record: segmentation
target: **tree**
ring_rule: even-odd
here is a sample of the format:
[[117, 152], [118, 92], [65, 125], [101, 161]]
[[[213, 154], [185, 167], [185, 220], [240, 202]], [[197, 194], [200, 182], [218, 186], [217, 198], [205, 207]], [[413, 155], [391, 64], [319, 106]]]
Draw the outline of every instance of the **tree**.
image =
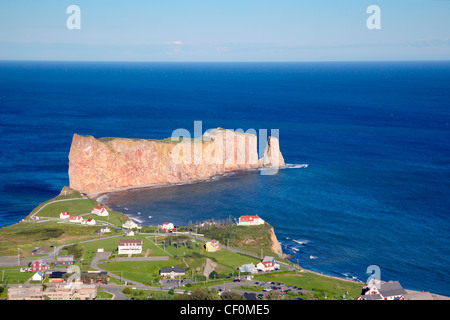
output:
[[244, 299], [243, 296], [235, 292], [229, 291], [222, 293], [221, 298], [223, 300], [242, 300]]
[[169, 288], [168, 294], [170, 295], [174, 295], [174, 290], [172, 287], [170, 290]]
[[205, 288], [197, 288], [199, 289], [194, 289], [191, 293], [191, 300], [220, 300], [220, 297], [215, 293], [211, 292]]
[[125, 288], [121, 291], [125, 294], [130, 294], [131, 293], [131, 289], [129, 288]]
[[218, 273], [214, 270], [209, 274], [209, 278], [212, 279], [218, 279], [219, 277]]
[[283, 295], [278, 291], [271, 291], [266, 295], [266, 299], [269, 300], [280, 300], [284, 299]]

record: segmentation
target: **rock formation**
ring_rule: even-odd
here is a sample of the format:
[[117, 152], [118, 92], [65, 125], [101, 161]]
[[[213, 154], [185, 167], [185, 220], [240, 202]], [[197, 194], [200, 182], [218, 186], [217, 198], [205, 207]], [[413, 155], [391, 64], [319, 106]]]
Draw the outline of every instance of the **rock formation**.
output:
[[263, 167], [284, 167], [284, 160], [279, 149], [279, 140], [273, 137], [269, 137], [263, 159], [258, 159], [257, 142], [256, 135], [218, 128], [204, 134], [201, 139], [182, 139], [175, 141], [169, 138], [164, 140], [112, 138], [103, 138], [97, 139], [91, 136], [80, 135], [74, 134], [69, 156], [69, 173], [70, 187], [81, 192], [93, 195], [108, 192], [118, 191], [129, 188], [182, 183], [205, 180], [228, 172]]

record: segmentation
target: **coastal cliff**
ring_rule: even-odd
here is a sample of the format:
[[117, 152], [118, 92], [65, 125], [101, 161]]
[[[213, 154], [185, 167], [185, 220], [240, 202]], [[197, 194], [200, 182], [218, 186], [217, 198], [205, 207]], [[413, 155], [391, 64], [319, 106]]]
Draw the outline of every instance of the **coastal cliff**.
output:
[[221, 175], [232, 171], [250, 169], [262, 167], [284, 167], [284, 160], [279, 149], [279, 140], [274, 137], [269, 137], [263, 157], [258, 160], [257, 141], [256, 135], [218, 128], [207, 133], [200, 139], [181, 139], [177, 143], [170, 139], [158, 140], [146, 139], [106, 138], [97, 139], [92, 136], [74, 134], [69, 156], [69, 179], [71, 188], [91, 195], [122, 190], [130, 188], [183, 183], [206, 180], [214, 176]]
[[272, 243], [271, 250], [280, 257], [284, 257], [284, 256], [281, 245], [278, 241], [274, 231], [274, 230], [273, 226], [270, 230], [270, 235]]

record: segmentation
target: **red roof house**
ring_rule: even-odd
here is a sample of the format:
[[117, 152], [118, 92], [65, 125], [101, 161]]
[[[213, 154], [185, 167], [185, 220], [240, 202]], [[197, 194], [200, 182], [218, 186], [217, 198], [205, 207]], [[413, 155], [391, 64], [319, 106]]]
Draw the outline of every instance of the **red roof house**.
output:
[[254, 215], [246, 215], [239, 217], [239, 220], [238, 225], [248, 226], [251, 225], [259, 225], [264, 224], [264, 220], [259, 217], [260, 216]]
[[50, 269], [51, 268], [47, 265], [41, 260], [37, 260], [33, 262], [30, 267], [30, 271], [34, 272], [41, 271], [45, 271]]

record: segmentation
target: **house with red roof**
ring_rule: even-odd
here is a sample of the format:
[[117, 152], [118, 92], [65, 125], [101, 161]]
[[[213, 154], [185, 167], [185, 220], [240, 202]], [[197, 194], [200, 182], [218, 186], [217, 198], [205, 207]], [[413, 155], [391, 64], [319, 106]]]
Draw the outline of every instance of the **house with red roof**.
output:
[[70, 222], [79, 223], [83, 222], [85, 220], [80, 216], [70, 216], [69, 220]]
[[275, 267], [272, 261], [262, 261], [256, 265], [257, 270], [262, 270], [260, 271], [269, 272], [275, 270]]
[[70, 217], [70, 216], [69, 212], [61, 212], [60, 215], [60, 219], [69, 219]]
[[93, 208], [91, 212], [93, 214], [97, 214], [99, 216], [108, 216], [109, 214], [109, 213], [106, 209], [106, 208], [101, 206], [97, 206]]
[[171, 231], [175, 229], [174, 224], [169, 222], [166, 222], [161, 225], [161, 226], [164, 231]]
[[89, 225], [95, 225], [96, 223], [96, 221], [94, 219], [90, 218], [86, 220], [86, 224]]
[[249, 226], [260, 225], [264, 224], [265, 221], [258, 216], [256, 215], [245, 215], [239, 217], [239, 221], [237, 224], [237, 225], [244, 226]]
[[39, 259], [33, 262], [28, 270], [34, 272], [41, 271], [45, 271], [50, 269], [50, 267], [43, 261]]

